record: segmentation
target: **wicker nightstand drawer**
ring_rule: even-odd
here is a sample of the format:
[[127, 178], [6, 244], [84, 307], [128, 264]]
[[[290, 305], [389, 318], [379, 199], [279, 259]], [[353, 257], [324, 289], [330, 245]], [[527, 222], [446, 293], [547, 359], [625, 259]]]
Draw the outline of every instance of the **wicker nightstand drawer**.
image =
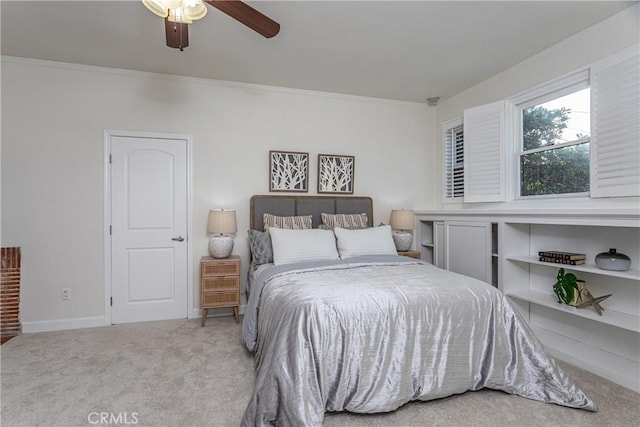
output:
[[239, 289], [240, 281], [238, 276], [222, 276], [220, 277], [206, 277], [201, 279], [201, 292], [235, 290]]
[[218, 261], [214, 262], [202, 262], [202, 269], [201, 273], [202, 277], [236, 275], [240, 275], [240, 266], [239, 262], [235, 261]]
[[206, 293], [202, 293], [202, 299], [201, 304], [203, 308], [226, 307], [235, 305], [239, 304], [239, 294], [237, 290], [236, 291], [214, 292]]
[[202, 318], [201, 323], [204, 327], [208, 310], [214, 308], [232, 308], [236, 322], [239, 322], [238, 311], [240, 300], [239, 292], [241, 283], [240, 278], [240, 258], [234, 255], [223, 259], [218, 259], [211, 257], [202, 257], [201, 262], [201, 302]]

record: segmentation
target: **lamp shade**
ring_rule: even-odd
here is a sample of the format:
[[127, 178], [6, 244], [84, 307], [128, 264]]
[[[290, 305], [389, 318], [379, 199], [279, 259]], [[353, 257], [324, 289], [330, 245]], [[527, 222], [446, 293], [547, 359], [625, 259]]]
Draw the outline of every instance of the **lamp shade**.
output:
[[207, 230], [208, 233], [215, 234], [233, 234], [237, 232], [236, 217], [235, 210], [214, 209], [209, 211]]
[[391, 228], [397, 230], [414, 230], [414, 210], [391, 210], [390, 222]]

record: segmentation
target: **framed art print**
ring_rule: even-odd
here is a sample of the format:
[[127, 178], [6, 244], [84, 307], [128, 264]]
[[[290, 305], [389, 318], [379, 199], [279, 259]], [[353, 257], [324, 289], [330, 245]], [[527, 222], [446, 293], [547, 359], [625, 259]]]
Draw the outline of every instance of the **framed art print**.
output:
[[354, 190], [354, 175], [355, 157], [342, 155], [318, 154], [318, 193], [353, 194]]
[[300, 152], [270, 151], [269, 154], [269, 177], [270, 181], [269, 188], [269, 192], [307, 192], [309, 179], [309, 154]]

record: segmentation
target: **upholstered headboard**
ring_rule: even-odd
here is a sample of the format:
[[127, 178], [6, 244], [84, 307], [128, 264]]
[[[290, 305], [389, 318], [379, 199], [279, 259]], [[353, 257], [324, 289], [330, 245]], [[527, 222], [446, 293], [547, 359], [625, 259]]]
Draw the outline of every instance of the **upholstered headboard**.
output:
[[329, 213], [352, 214], [367, 213], [369, 226], [373, 226], [373, 207], [371, 198], [362, 196], [306, 196], [266, 195], [253, 195], [250, 200], [250, 229], [264, 231], [263, 214], [268, 213], [279, 216], [312, 215], [312, 224], [315, 229], [321, 222], [321, 213]]

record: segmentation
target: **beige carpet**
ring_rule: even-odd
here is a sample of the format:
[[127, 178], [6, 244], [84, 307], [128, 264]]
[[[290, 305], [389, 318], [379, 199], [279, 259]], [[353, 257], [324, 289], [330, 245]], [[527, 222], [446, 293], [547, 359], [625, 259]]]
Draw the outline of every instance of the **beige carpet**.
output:
[[[252, 355], [245, 350], [240, 339], [240, 328], [231, 317], [208, 318], [205, 328], [201, 327], [199, 320], [183, 320], [152, 322], [68, 331], [20, 335], [1, 346], [1, 423], [2, 427], [21, 426], [80, 426], [107, 425], [100, 422], [100, 413], [110, 416], [113, 425], [166, 426], [238, 426], [252, 391], [255, 377]], [[326, 414], [325, 426], [640, 426], [640, 395], [582, 370], [567, 366], [574, 379], [601, 406], [598, 414], [537, 402], [495, 391], [482, 390], [435, 401], [410, 403], [391, 414], [361, 415], [345, 413]]]

